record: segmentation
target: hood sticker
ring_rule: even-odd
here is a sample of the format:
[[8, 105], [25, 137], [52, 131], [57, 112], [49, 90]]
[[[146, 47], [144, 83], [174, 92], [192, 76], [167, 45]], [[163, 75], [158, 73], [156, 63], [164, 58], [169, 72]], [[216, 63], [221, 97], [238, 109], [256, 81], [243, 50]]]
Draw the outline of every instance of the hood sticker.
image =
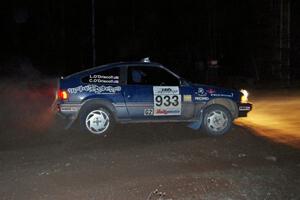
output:
[[216, 93], [214, 92], [217, 92], [213, 89], [211, 88], [206, 91], [210, 94]]
[[195, 93], [196, 96], [203, 96], [201, 97], [206, 96], [207, 96], [207, 92], [204, 92], [206, 91], [202, 88], [198, 88], [198, 89]]
[[80, 85], [80, 86], [73, 88], [68, 88], [68, 92], [71, 94], [75, 94], [83, 92], [89, 92], [97, 94], [113, 94], [117, 92], [121, 91], [121, 87], [119, 86], [108, 86], [100, 85], [102, 86], [92, 85], [88, 85], [84, 86]]
[[233, 93], [229, 94], [211, 94], [211, 96], [216, 97], [229, 97], [229, 98], [233, 97]]
[[195, 97], [195, 100], [198, 101], [208, 101], [209, 99], [209, 97]]

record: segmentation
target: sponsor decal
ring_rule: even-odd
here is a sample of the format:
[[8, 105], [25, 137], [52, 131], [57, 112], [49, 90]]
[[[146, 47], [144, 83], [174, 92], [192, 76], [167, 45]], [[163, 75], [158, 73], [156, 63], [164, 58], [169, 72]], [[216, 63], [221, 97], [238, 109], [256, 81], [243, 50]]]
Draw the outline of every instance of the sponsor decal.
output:
[[83, 85], [73, 88], [68, 88], [68, 92], [71, 94], [75, 94], [83, 92], [89, 92], [97, 94], [113, 94], [117, 92], [121, 91], [121, 87], [119, 86], [107, 86], [101, 85], [103, 86], [91, 85], [81, 86]]
[[167, 110], [165, 109], [157, 109], [155, 112], [155, 114], [162, 115], [167, 115]]
[[211, 96], [216, 97], [231, 97], [229, 98], [233, 97], [233, 93], [229, 94], [211, 94]]
[[206, 95], [206, 93], [203, 88], [198, 88], [198, 94], [202, 95]]
[[154, 114], [155, 116], [174, 115], [180, 115], [181, 113], [181, 96], [179, 93], [179, 87], [175, 86], [165, 87], [167, 86], [155, 86], [153, 87], [154, 99]]
[[216, 93], [214, 92], [217, 92], [213, 89], [211, 88], [206, 91], [210, 94]]
[[156, 115], [175, 115], [180, 114], [180, 111], [176, 110], [171, 110], [161, 109], [157, 109], [155, 112]]
[[175, 86], [166, 87], [162, 86], [154, 86], [153, 89], [154, 94], [158, 94], [156, 95], [161, 94], [167, 95], [174, 94], [179, 94], [179, 87]]
[[192, 96], [190, 95], [184, 95], [183, 97], [183, 101], [187, 102], [191, 102], [192, 100]]
[[200, 101], [205, 101], [209, 100], [209, 97], [195, 97], [195, 100]]
[[198, 88], [198, 91], [194, 93], [196, 94], [194, 95], [201, 96], [207, 96], [207, 92], [204, 92], [206, 91], [202, 88]]
[[151, 108], [146, 108], [148, 109], [144, 109], [144, 115], [147, 116], [152, 116], [153, 114], [153, 109]]
[[181, 111], [177, 110], [167, 110], [167, 114], [180, 114]]

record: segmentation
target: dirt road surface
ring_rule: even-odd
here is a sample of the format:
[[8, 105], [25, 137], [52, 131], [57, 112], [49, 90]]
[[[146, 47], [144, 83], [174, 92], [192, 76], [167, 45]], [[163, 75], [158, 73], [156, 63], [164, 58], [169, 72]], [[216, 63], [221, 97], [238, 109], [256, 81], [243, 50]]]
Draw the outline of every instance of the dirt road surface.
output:
[[276, 91], [255, 91], [250, 99], [254, 102], [254, 108], [247, 118], [243, 118], [236, 121], [236, 124], [242, 125], [250, 128], [254, 130], [255, 134], [265, 137], [275, 142], [283, 143], [292, 146], [296, 148], [300, 148], [300, 90], [285, 90], [281, 89]]
[[[3, 83], [0, 88], [4, 96], [0, 109], [1, 129], [0, 142], [0, 199], [8, 200], [21, 199], [88, 199], [113, 200], [182, 199], [186, 200], [213, 199], [279, 199], [300, 199], [300, 147], [298, 142], [294, 142], [298, 132], [297, 117], [290, 120], [275, 113], [283, 106], [286, 111], [290, 107], [282, 100], [280, 105], [268, 115], [263, 102], [276, 102], [274, 98], [281, 99], [283, 95], [275, 94], [257, 93], [254, 104], [257, 103], [256, 111], [246, 120], [238, 121], [227, 135], [220, 137], [208, 137], [196, 131], [191, 130], [180, 124], [142, 124], [117, 126], [113, 134], [105, 138], [101, 138], [84, 134], [74, 128], [70, 130], [64, 130], [61, 122], [55, 120], [48, 109], [52, 102], [52, 86], [47, 83], [36, 85], [14, 85], [10, 83]], [[278, 140], [280, 134], [286, 140]], [[299, 106], [296, 100], [295, 107], [295, 111]], [[280, 129], [276, 128], [276, 124], [280, 124]], [[267, 121], [272, 116], [272, 123]], [[271, 127], [274, 134], [270, 132]], [[297, 94], [294, 98], [298, 99]]]

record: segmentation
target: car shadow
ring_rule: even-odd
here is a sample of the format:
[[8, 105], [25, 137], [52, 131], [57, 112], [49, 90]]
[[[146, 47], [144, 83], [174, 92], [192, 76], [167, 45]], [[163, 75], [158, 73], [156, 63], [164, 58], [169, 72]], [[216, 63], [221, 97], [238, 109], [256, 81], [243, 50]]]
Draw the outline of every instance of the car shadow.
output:
[[71, 148], [88, 149], [96, 149], [117, 150], [134, 148], [138, 147], [142, 148], [146, 146], [151, 146], [168, 144], [194, 140], [214, 139], [217, 137], [210, 137], [206, 135], [202, 131], [198, 130], [194, 130], [187, 127], [186, 128], [186, 124], [178, 123], [145, 123], [141, 124], [124, 124], [116, 126], [111, 134], [105, 137], [82, 132], [77, 128], [73, 128], [67, 131], [64, 137], [66, 137], [69, 139], [63, 139], [69, 142]]

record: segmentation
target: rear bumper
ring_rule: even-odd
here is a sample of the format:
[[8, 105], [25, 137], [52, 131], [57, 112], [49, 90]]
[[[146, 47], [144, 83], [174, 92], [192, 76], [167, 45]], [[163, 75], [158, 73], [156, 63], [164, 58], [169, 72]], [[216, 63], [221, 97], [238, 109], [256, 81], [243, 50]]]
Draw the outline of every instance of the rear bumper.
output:
[[73, 115], [77, 115], [79, 111], [82, 106], [81, 104], [74, 104], [62, 103], [58, 103], [57, 101], [53, 103], [52, 110], [54, 112], [61, 116], [68, 117]]
[[57, 104], [57, 114], [62, 117], [67, 119], [71, 120], [71, 121], [76, 119], [78, 115], [80, 109], [82, 105], [80, 104], [69, 104], [63, 103], [65, 104]]
[[60, 113], [67, 116], [69, 115], [73, 115], [78, 113], [82, 105], [80, 104], [69, 104], [63, 103], [65, 104], [57, 104], [57, 108]]
[[238, 105], [238, 111], [239, 109], [238, 117], [247, 117], [248, 111], [249, 113], [252, 109], [252, 104], [250, 103], [241, 103], [239, 104]]
[[66, 124], [65, 127], [67, 129], [71, 126], [76, 119], [77, 119], [79, 111], [82, 105], [80, 104], [76, 104], [58, 103], [56, 102], [54, 106], [55, 108], [52, 109], [61, 120], [61, 121], [65, 121], [62, 123]]

